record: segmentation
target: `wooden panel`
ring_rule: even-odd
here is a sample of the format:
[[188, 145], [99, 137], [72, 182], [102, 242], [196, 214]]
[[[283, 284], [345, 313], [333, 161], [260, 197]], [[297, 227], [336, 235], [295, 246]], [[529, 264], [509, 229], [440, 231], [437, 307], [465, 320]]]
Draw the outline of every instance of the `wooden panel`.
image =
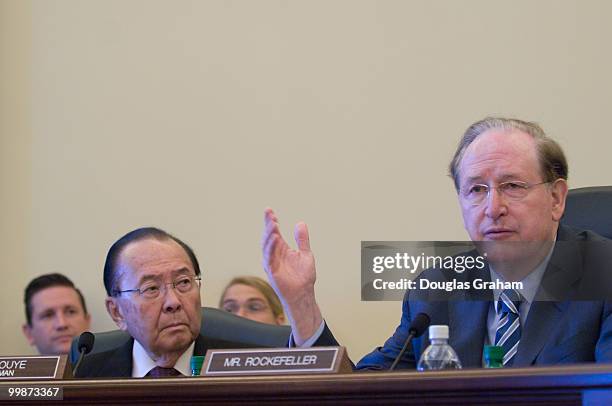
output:
[[[543, 367], [487, 370], [483, 369], [418, 373], [412, 372], [381, 373], [373, 372], [333, 375], [319, 375], [219, 378], [200, 377], [190, 378], [79, 380], [49, 381], [43, 383], [61, 385], [64, 391], [64, 402], [81, 403], [111, 404], [128, 403], [133, 404], [156, 403], [170, 404], [221, 403], [261, 404], [266, 403], [295, 404], [404, 404], [472, 404], [535, 405], [555, 404], [580, 405], [584, 399], [590, 399], [599, 404], [612, 404], [612, 365], [595, 365], [591, 364], [562, 367]], [[0, 389], [4, 390], [11, 382], [0, 382]], [[53, 404], [52, 400], [44, 404]]]

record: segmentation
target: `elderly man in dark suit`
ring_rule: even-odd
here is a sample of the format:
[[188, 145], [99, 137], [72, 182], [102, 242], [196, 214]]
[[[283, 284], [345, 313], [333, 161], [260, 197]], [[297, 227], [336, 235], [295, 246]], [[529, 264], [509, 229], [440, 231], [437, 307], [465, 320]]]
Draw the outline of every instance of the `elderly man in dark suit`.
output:
[[141, 228], [127, 234], [113, 244], [107, 255], [104, 271], [104, 282], [107, 294], [106, 305], [107, 311], [120, 329], [129, 333], [132, 338], [115, 350], [88, 355], [83, 361], [78, 371], [77, 377], [157, 377], [191, 375], [190, 361], [191, 355], [204, 355], [208, 347], [226, 347], [229, 343], [208, 343], [200, 334], [201, 321], [200, 270], [196, 256], [189, 246], [177, 238], [157, 228]]
[[[411, 321], [420, 311], [429, 314], [433, 324], [448, 324], [451, 331], [450, 343], [459, 355], [464, 367], [481, 367], [483, 345], [492, 344], [503, 346], [505, 353], [503, 361], [505, 366], [601, 361], [612, 361], [612, 308], [606, 288], [607, 270], [612, 262], [611, 242], [590, 232], [570, 229], [559, 224], [565, 208], [568, 168], [565, 156], [557, 143], [548, 137], [537, 124], [514, 119], [488, 118], [472, 124], [462, 138], [450, 166], [466, 230], [476, 245], [490, 249], [485, 269], [454, 276], [471, 282], [478, 278], [487, 281], [522, 282], [523, 289], [490, 290], [483, 299], [482, 292], [466, 291], [462, 300], [430, 301], [411, 291], [405, 297], [401, 322], [394, 334], [385, 344], [363, 358], [356, 368], [373, 369], [388, 369], [404, 344]], [[297, 250], [291, 250], [279, 232], [277, 216], [269, 208], [265, 214], [265, 227], [262, 240], [265, 268], [285, 305], [295, 343], [300, 346], [337, 344], [324, 322], [314, 296], [315, 267], [306, 225], [300, 222], [296, 227]], [[414, 340], [399, 365], [405, 368], [413, 368], [427, 344], [425, 336]], [[442, 279], [447, 276], [439, 270], [430, 269], [421, 276]]]

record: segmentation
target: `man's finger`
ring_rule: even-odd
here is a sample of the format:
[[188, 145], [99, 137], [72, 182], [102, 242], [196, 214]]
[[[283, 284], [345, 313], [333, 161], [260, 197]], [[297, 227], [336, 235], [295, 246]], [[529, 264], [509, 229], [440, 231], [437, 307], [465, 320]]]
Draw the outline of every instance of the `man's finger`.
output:
[[309, 233], [307, 226], [304, 222], [298, 222], [295, 227], [294, 236], [297, 246], [300, 251], [310, 251]]
[[264, 267], [269, 274], [273, 273], [273, 269], [278, 261], [277, 254], [276, 252], [277, 248], [278, 240], [276, 235], [272, 235], [266, 242], [263, 248], [263, 255]]
[[278, 228], [278, 223], [274, 222], [267, 222], [264, 227], [264, 231], [263, 231], [261, 240], [261, 244], [262, 250], [271, 236], [277, 234], [280, 236], [280, 231]]
[[279, 234], [273, 234], [268, 240], [265, 245], [263, 249], [263, 259], [265, 264], [267, 264], [266, 269], [270, 274], [275, 273], [278, 269], [283, 258], [289, 248], [286, 242], [282, 238]]
[[264, 222], [267, 223], [271, 221], [276, 222], [278, 222], [278, 219], [273, 209], [269, 207], [267, 207], [264, 211]]

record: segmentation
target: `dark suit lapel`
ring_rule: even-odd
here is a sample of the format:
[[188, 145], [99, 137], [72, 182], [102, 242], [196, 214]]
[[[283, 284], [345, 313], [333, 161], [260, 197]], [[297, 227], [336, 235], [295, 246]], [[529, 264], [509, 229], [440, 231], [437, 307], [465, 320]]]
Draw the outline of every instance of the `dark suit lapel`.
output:
[[487, 315], [490, 303], [489, 301], [454, 301], [448, 303], [449, 309], [449, 326], [450, 334], [449, 343], [457, 353], [461, 362], [464, 367], [478, 367], [482, 366], [482, 352], [484, 345], [485, 333], [487, 330]]
[[582, 256], [575, 238], [567, 228], [559, 227], [558, 238], [552, 255], [533, 303], [530, 308], [525, 325], [522, 329], [522, 333], [516, 357], [513, 363], [514, 366], [527, 366], [533, 364], [551, 336], [551, 332], [555, 331], [565, 311], [569, 305], [569, 300], [575, 292], [575, 287], [581, 276], [582, 264]]
[[108, 361], [104, 363], [96, 375], [99, 376], [122, 377], [132, 377], [132, 368], [133, 364], [132, 357], [132, 353], [134, 340], [131, 337], [126, 343], [119, 347], [109, 355]]
[[521, 338], [513, 366], [528, 366], [534, 364], [536, 358], [551, 336], [551, 331], [555, 331], [560, 319], [568, 305], [568, 301], [562, 302], [540, 301], [536, 301], [531, 304], [525, 327], [522, 330]]
[[485, 292], [473, 288], [473, 280], [477, 278], [486, 281], [490, 281], [490, 272], [488, 266], [481, 270], [471, 270], [469, 275], [465, 275], [466, 279], [472, 284], [472, 288], [463, 294], [463, 298], [459, 298], [448, 302], [449, 310], [449, 343], [457, 353], [461, 362], [464, 367], [482, 367], [482, 354], [487, 327], [487, 317], [489, 308], [491, 301], [491, 296], [490, 292]]

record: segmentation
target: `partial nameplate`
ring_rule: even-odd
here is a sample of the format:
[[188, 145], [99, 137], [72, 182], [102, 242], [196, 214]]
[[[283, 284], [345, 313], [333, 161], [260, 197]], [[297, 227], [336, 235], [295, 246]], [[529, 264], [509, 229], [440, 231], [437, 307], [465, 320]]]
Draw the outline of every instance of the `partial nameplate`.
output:
[[59, 355], [55, 356], [8, 356], [0, 357], [0, 380], [21, 380], [44, 379], [63, 379], [71, 377], [71, 373], [70, 368], [67, 368], [67, 355]]
[[307, 374], [344, 373], [353, 371], [344, 347], [314, 347], [305, 349], [298, 348], [256, 349], [208, 350], [205, 359], [205, 363], [201, 375], [212, 376], [271, 375], [284, 374]]

